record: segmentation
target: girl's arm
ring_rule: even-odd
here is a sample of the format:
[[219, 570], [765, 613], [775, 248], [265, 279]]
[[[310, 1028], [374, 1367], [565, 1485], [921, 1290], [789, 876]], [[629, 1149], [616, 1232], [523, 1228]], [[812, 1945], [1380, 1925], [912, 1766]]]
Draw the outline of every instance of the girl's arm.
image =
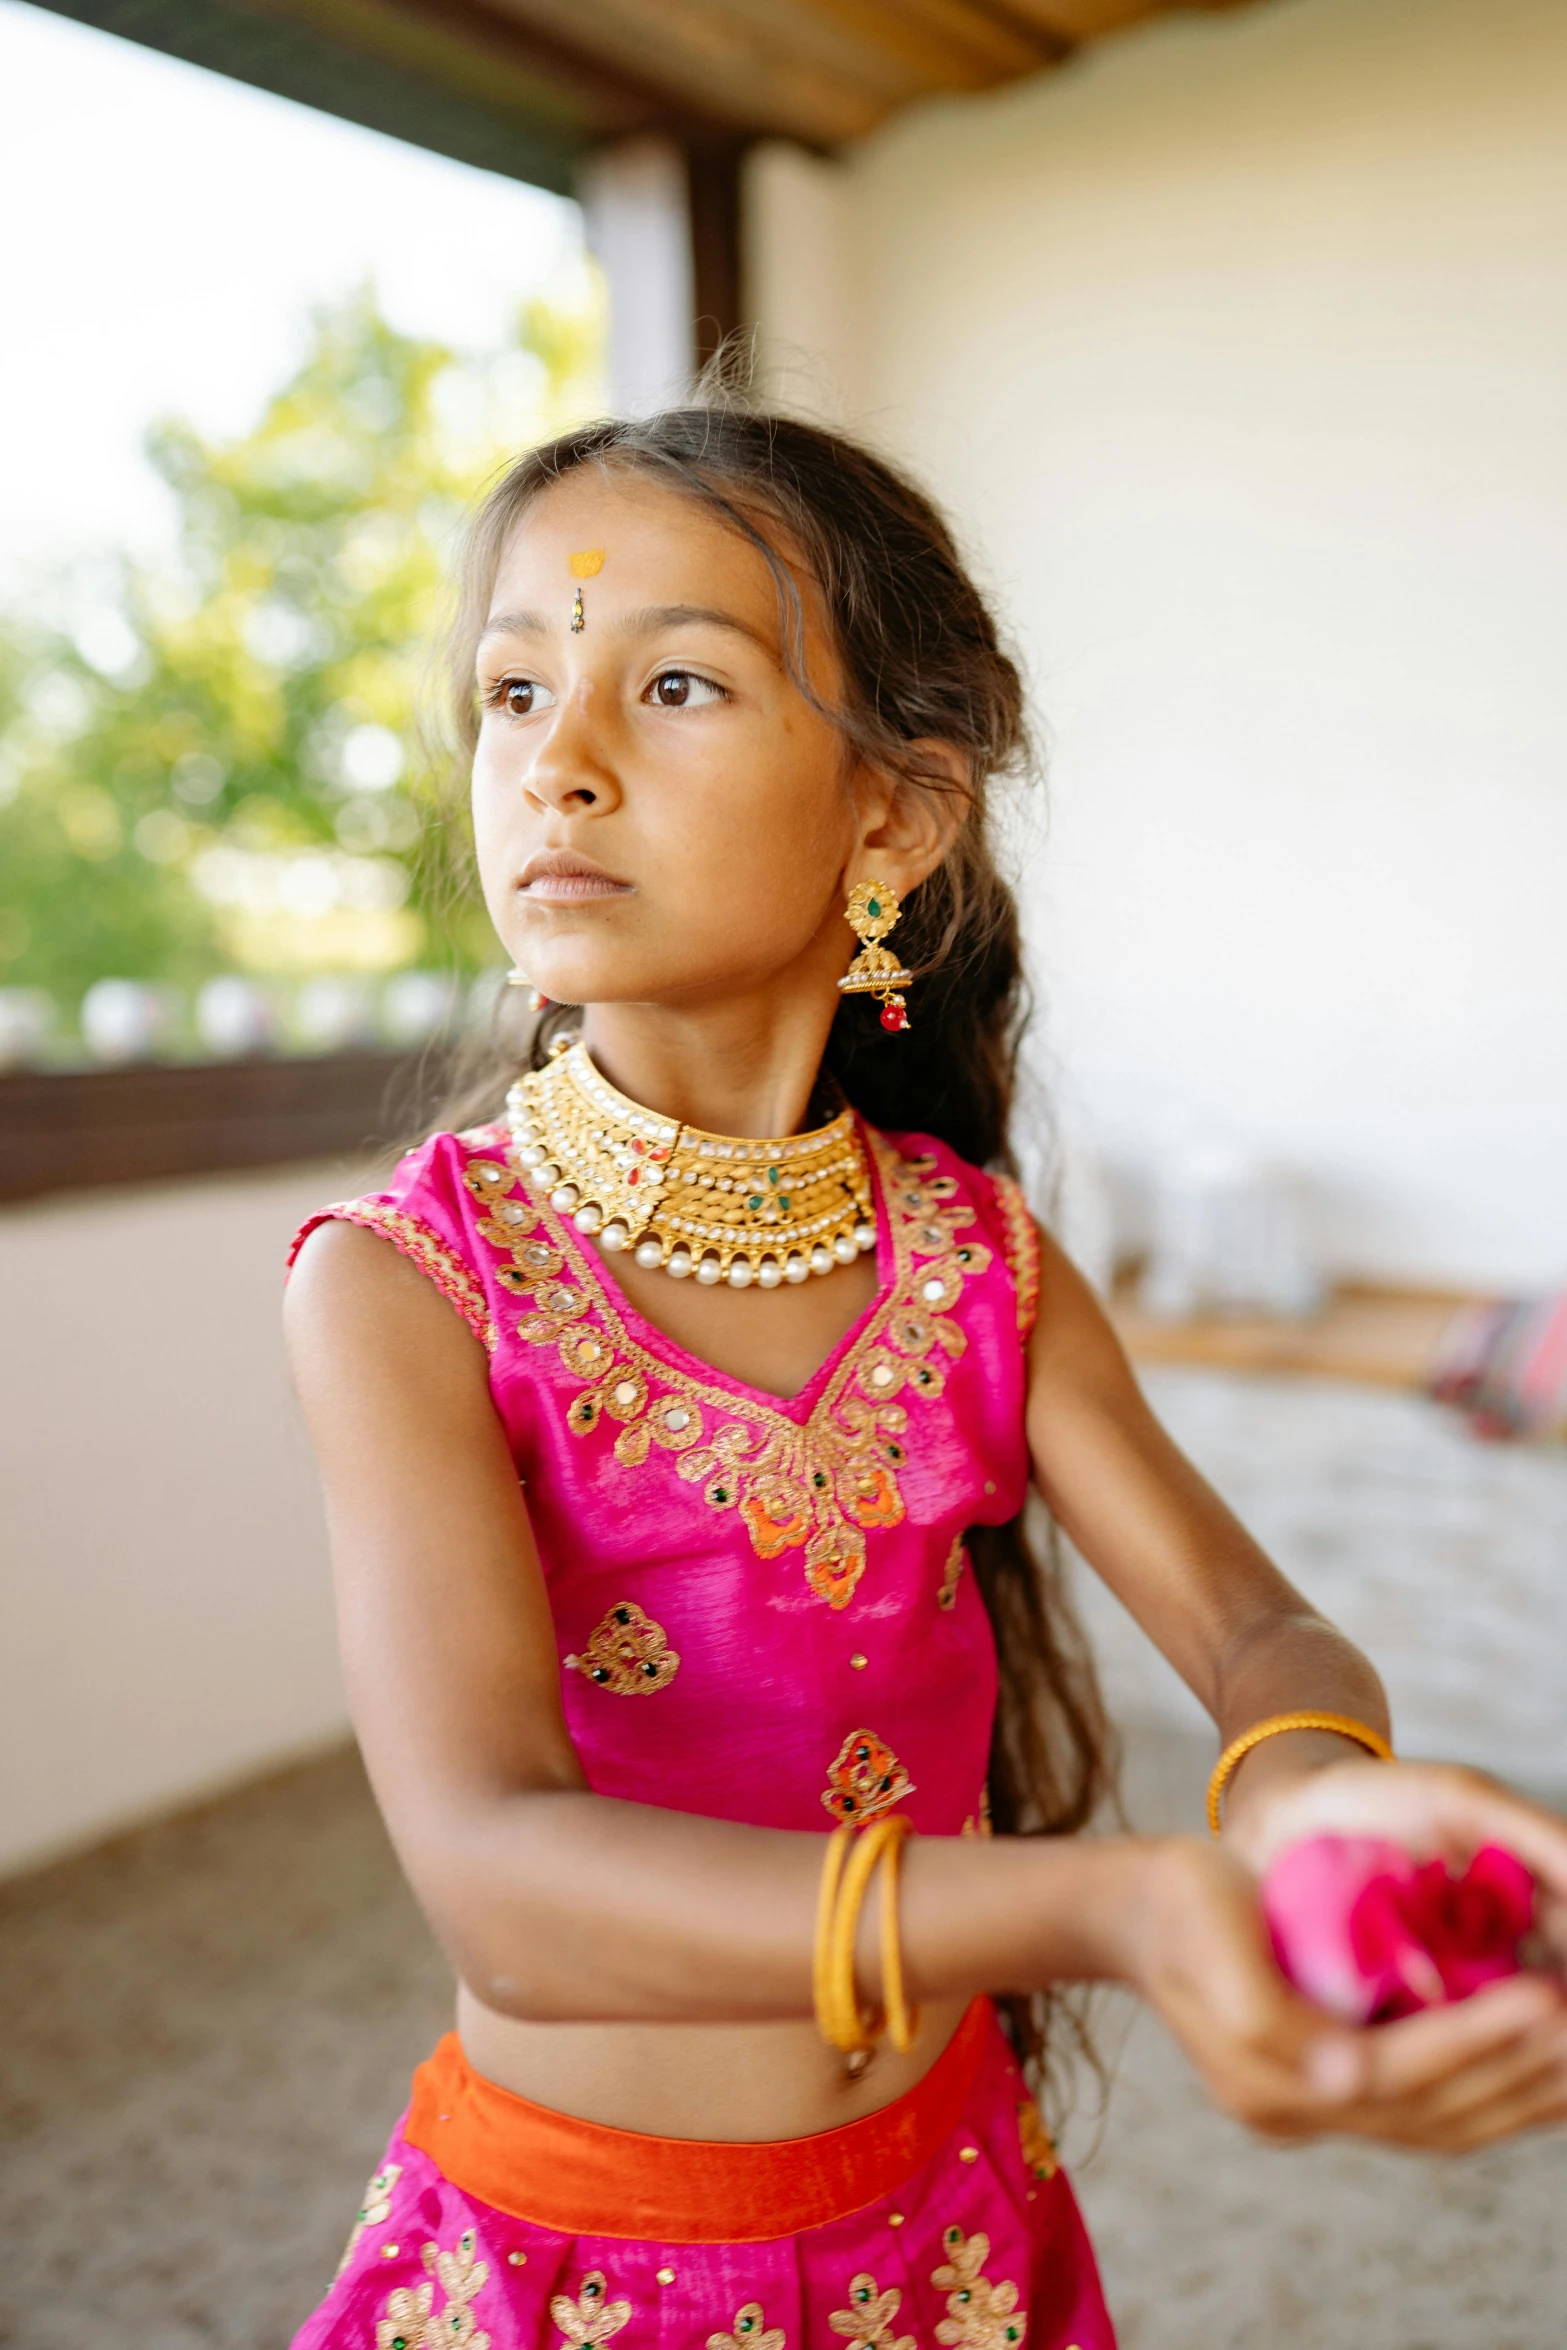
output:
[[[350, 1701], [372, 1779], [404, 1866], [459, 1974], [477, 1999], [498, 2011], [537, 2020], [758, 2020], [811, 2015], [811, 1951], [823, 1837], [749, 1828], [596, 1797], [587, 1790], [563, 1720], [554, 1629], [522, 1494], [489, 1394], [484, 1352], [437, 1291], [377, 1236], [335, 1223], [306, 1243], [290, 1286], [287, 1319], [296, 1376], [324, 1476]], [[1288, 1991], [1266, 1958], [1247, 1877], [1230, 1856], [1181, 1839], [1057, 1843], [919, 1838], [905, 1860], [904, 1959], [912, 1997], [931, 2000], [1093, 1977], [1131, 1981], [1157, 2002], [1231, 2109], [1272, 2130], [1347, 2128], [1466, 2144], [1506, 2126], [1521, 2093], [1539, 2105], [1542, 2046], [1567, 2063], [1561, 2004], [1542, 1985], [1513, 1985], [1450, 2015], [1417, 2018], [1365, 2042], [1326, 2024]], [[876, 1903], [866, 1904], [861, 1960], [867, 1998], [877, 1995]]]

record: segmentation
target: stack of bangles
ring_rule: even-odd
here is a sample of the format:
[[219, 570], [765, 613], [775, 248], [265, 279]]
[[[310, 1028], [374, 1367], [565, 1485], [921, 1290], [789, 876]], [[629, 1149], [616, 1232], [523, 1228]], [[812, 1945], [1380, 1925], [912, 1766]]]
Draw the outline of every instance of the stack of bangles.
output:
[[[866, 2057], [884, 2028], [897, 2052], [908, 2053], [919, 2026], [919, 2010], [908, 2006], [904, 1993], [898, 1903], [899, 1873], [903, 1843], [912, 1830], [907, 1818], [892, 1816], [873, 1821], [861, 1828], [844, 1824], [829, 1839], [824, 1860], [818, 1908], [813, 1977], [815, 2015], [824, 2039], [850, 2057]], [[878, 1864], [882, 1871], [880, 1891], [880, 1953], [883, 2000], [883, 2017], [867, 2016], [861, 2010], [856, 1981], [856, 1948], [861, 1911]]]
[[1333, 1713], [1305, 1711], [1272, 1716], [1252, 1726], [1225, 1747], [1211, 1776], [1207, 1794], [1207, 1825], [1215, 1838], [1221, 1833], [1223, 1796], [1228, 1783], [1242, 1760], [1256, 1747], [1272, 1736], [1297, 1731], [1329, 1732], [1358, 1744], [1376, 1759], [1386, 1762], [1394, 1761], [1392, 1747], [1378, 1731], [1354, 1718]]

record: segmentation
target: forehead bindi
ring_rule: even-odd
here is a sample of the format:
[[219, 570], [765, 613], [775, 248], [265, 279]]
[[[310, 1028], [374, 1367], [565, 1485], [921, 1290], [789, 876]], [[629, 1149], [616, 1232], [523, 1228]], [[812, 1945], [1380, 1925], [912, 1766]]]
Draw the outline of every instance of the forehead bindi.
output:
[[650, 487], [569, 481], [548, 492], [518, 521], [504, 550], [491, 598], [491, 614], [525, 609], [565, 620], [582, 576], [582, 558], [589, 549], [599, 560], [588, 589], [596, 616], [675, 606], [724, 607], [762, 636], [777, 639], [777, 599], [772, 574], [758, 552], [690, 498]]

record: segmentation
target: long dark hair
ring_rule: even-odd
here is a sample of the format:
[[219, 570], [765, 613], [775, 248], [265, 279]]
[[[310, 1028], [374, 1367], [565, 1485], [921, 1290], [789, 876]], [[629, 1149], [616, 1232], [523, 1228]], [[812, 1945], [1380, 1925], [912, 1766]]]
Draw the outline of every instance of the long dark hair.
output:
[[[590, 422], [528, 453], [506, 471], [477, 508], [468, 533], [448, 651], [449, 709], [468, 761], [478, 734], [473, 662], [498, 566], [515, 523], [547, 488], [585, 465], [638, 475], [697, 502], [752, 545], [768, 565], [778, 593], [783, 649], [796, 685], [840, 731], [851, 754], [925, 792], [965, 791], [966, 809], [945, 860], [905, 901], [897, 947], [917, 981], [918, 1045], [882, 1029], [871, 999], [845, 997], [835, 1015], [823, 1066], [873, 1126], [938, 1136], [972, 1164], [1013, 1171], [1010, 1127], [1027, 1002], [1016, 901], [997, 864], [991, 792], [1000, 780], [1027, 785], [1036, 775], [1021, 679], [942, 516], [915, 484], [849, 438], [724, 397], [639, 419]], [[1036, 1547], [1023, 1520], [970, 1531], [969, 1556], [995, 1631], [1002, 1685], [989, 1772], [990, 1815], [998, 1833], [1057, 1836], [1081, 1830], [1113, 1791], [1114, 1753], [1089, 1654], [1072, 1610], [1054, 1527]], [[525, 1062], [537, 1067], [576, 1012], [556, 1005], [526, 1035], [498, 1027], [500, 1065], [482, 1074], [464, 1107], [492, 1115], [500, 1087]], [[791, 563], [817, 584], [836, 640], [842, 686], [835, 706], [822, 704], [804, 675], [804, 613]], [[1048, 2067], [1051, 1997], [1005, 2001], [1009, 2031], [1037, 2082]], [[963, 787], [918, 747], [931, 739], [962, 750], [967, 773]], [[1067, 2008], [1080, 2041], [1080, 2011]]]

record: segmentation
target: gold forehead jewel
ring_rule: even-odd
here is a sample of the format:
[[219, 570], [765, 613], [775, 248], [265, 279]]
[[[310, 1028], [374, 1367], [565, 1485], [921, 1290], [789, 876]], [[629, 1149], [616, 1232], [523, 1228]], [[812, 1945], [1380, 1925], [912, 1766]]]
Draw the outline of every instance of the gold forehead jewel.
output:
[[[597, 575], [602, 568], [606, 552], [600, 548], [571, 553], [568, 558], [570, 571], [579, 582]], [[575, 593], [570, 624], [572, 633], [581, 633], [585, 624], [585, 618], [582, 591], [580, 584]]]

